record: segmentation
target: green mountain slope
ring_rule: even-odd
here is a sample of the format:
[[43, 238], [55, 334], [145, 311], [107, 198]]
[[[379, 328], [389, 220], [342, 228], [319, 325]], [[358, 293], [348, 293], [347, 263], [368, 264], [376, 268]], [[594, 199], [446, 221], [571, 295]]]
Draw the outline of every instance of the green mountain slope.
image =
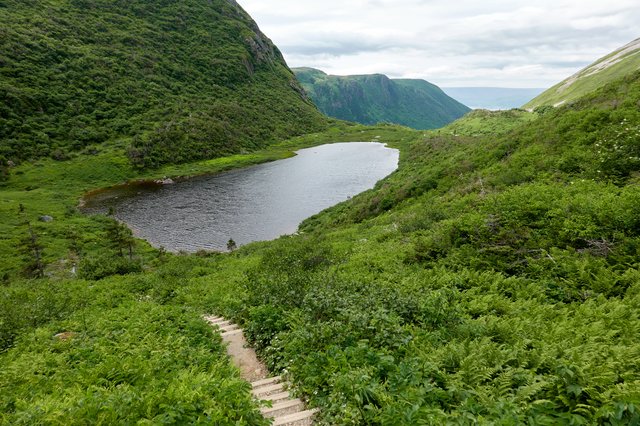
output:
[[449, 97], [438, 87], [423, 80], [397, 79], [393, 80], [383, 75], [339, 76], [330, 76], [319, 70], [308, 68], [297, 68], [293, 70], [304, 88], [321, 111], [332, 117], [364, 124], [373, 124], [383, 122], [398, 124], [417, 129], [433, 129], [447, 124], [467, 113], [470, 109]]
[[637, 39], [612, 53], [600, 59], [591, 65], [546, 91], [526, 104], [524, 108], [532, 109], [541, 106], [556, 106], [573, 101], [603, 86], [608, 83], [630, 74], [640, 69], [640, 39]]
[[[274, 372], [284, 372], [312, 407], [320, 407], [320, 422], [333, 425], [494, 424], [568, 424], [627, 425], [640, 423], [640, 138], [640, 72], [609, 84], [574, 103], [529, 114], [519, 112], [476, 113], [443, 131], [425, 132], [394, 126], [341, 125], [327, 131], [292, 139], [284, 148], [339, 141], [380, 139], [401, 150], [400, 168], [376, 187], [305, 221], [298, 235], [246, 246], [230, 254], [172, 255], [135, 241], [133, 261], [120, 254], [109, 231], [115, 224], [109, 217], [83, 217], [73, 208], [86, 185], [110, 185], [131, 173], [121, 162], [108, 163], [101, 153], [93, 165], [77, 157], [64, 164], [49, 160], [17, 166], [0, 192], [0, 280], [0, 424], [168, 423], [189, 424], [261, 423], [249, 389], [228, 364], [219, 338], [213, 335], [199, 315], [212, 311], [242, 323], [252, 344]], [[29, 231], [34, 231], [46, 262], [46, 278], [24, 280], [16, 276], [21, 269], [29, 271], [34, 259]], [[238, 155], [215, 163], [241, 165]], [[38, 222], [38, 214], [53, 214], [54, 222]], [[79, 279], [68, 272], [72, 263], [78, 261]], [[53, 337], [60, 332], [73, 333], [68, 341]]]
[[263, 245], [260, 263], [248, 268], [246, 304], [234, 314], [248, 322], [252, 339], [271, 363], [292, 374], [313, 403], [320, 405], [326, 424], [634, 424], [640, 421], [640, 318], [637, 310], [640, 305], [640, 210], [640, 138], [640, 73], [636, 73], [572, 104], [545, 112], [508, 129], [492, 120], [505, 121], [505, 114], [485, 115], [485, 124], [504, 133], [469, 136], [437, 134], [397, 135], [395, 145], [403, 147], [400, 169], [375, 189], [303, 222], [303, 236]]
[[47, 156], [63, 159], [87, 147], [110, 141], [123, 146], [130, 145], [129, 154], [136, 165], [149, 166], [207, 158], [258, 148], [278, 139], [322, 128], [326, 121], [306, 97], [278, 50], [234, 0], [188, 0], [177, 2], [162, 0], [113, 1], [109, 0], [5, 0], [0, 3], [0, 155], [15, 162], [28, 158]]
[[[168, 102], [188, 98], [192, 104], [169, 104], [167, 117], [153, 96], [140, 90], [116, 99], [129, 112], [139, 97], [157, 109], [121, 117], [129, 129], [118, 128], [110, 115], [100, 120], [111, 124], [101, 146], [95, 138], [75, 146], [65, 137], [44, 139], [29, 152], [16, 152], [29, 157], [54, 148], [71, 157], [64, 163], [47, 157], [9, 167], [0, 195], [0, 424], [265, 424], [250, 388], [230, 363], [221, 339], [202, 319], [203, 313], [217, 313], [242, 324], [250, 341], [273, 372], [285, 374], [311, 407], [320, 407], [318, 423], [333, 425], [529, 424], [534, 425], [640, 425], [640, 72], [630, 73], [570, 103], [529, 113], [521, 111], [475, 112], [442, 129], [427, 132], [389, 125], [370, 127], [342, 122], [323, 132], [297, 137], [259, 152], [141, 171], [125, 160], [120, 144], [149, 149], [141, 158], [162, 162], [209, 138], [191, 139], [218, 117], [244, 131], [243, 118], [222, 111], [248, 114], [244, 120], [273, 118], [261, 99], [241, 96], [291, 94], [322, 127], [324, 120], [294, 89], [282, 91], [292, 76], [278, 61], [230, 70], [215, 107], [198, 103], [197, 89], [185, 75], [155, 74], [195, 92], [166, 92]], [[108, 216], [83, 216], [76, 207], [83, 191], [134, 179], [213, 172], [285, 156], [293, 148], [331, 142], [379, 139], [401, 150], [399, 169], [372, 189], [304, 221], [299, 234], [245, 246], [232, 253], [173, 254], [150, 247]], [[100, 79], [78, 80], [85, 93], [38, 68], [15, 71], [13, 63], [15, 90], [3, 81], [3, 96], [19, 94], [3, 104], [3, 126], [20, 110], [27, 124], [22, 141], [29, 146], [31, 130], [71, 121], [72, 109], [97, 111], [115, 99], [98, 96], [90, 86]], [[45, 2], [0, 0], [0, 12], [13, 13], [15, 19], [0, 28], [0, 35], [22, 22], [17, 11], [45, 6], [29, 28], [58, 38], [63, 7], [85, 11], [89, 23], [95, 2], [75, 0]], [[102, 2], [99, 17], [107, 24], [157, 14], [164, 6], [175, 12], [201, 3], [157, 1], [152, 14], [143, 2]], [[14, 50], [2, 50], [2, 60], [27, 52], [55, 55], [56, 50], [25, 42]], [[58, 92], [46, 90], [48, 82], [63, 92], [65, 103], [52, 103]], [[4, 153], [21, 147], [12, 138], [3, 139]], [[180, 25], [180, 14], [166, 14], [167, 25]], [[149, 91], [166, 80], [156, 79], [139, 87]], [[232, 3], [214, 3], [230, 14]], [[178, 70], [185, 62], [160, 64]], [[203, 107], [197, 115], [183, 105]], [[87, 145], [87, 154], [73, 154]], [[85, 69], [98, 69], [91, 60]]]

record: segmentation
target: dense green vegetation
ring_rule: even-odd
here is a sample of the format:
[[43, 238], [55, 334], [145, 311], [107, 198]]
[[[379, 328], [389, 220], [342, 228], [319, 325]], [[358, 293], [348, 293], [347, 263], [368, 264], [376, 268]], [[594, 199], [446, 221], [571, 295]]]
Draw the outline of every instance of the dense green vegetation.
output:
[[640, 39], [638, 39], [600, 59], [574, 75], [554, 86], [524, 105], [524, 108], [532, 109], [543, 106], [552, 106], [575, 101], [584, 96], [607, 84], [630, 74], [640, 69]]
[[[0, 424], [172, 424], [265, 425], [248, 387], [228, 360], [221, 340], [202, 319], [204, 312], [224, 315], [238, 321], [273, 372], [287, 375], [310, 405], [320, 407], [321, 424], [413, 425], [449, 424], [640, 425], [640, 94], [640, 72], [630, 73], [632, 56], [598, 74], [600, 89], [588, 83], [573, 95], [589, 94], [560, 106], [495, 112], [476, 111], [442, 129], [424, 132], [391, 125], [366, 126], [328, 121], [310, 104], [277, 50], [233, 0], [140, 1], [74, 0], [0, 0], [0, 369]], [[149, 246], [109, 216], [84, 217], [77, 205], [84, 192], [129, 181], [210, 173], [290, 156], [293, 149], [332, 141], [381, 140], [401, 150], [400, 169], [372, 189], [303, 222], [300, 234], [238, 248], [231, 253], [172, 254]], [[393, 99], [394, 90], [414, 93], [402, 103], [414, 106], [424, 83], [373, 78], [376, 99]]]
[[293, 70], [304, 88], [321, 111], [331, 117], [365, 124], [388, 123], [398, 124], [417, 129], [432, 129], [441, 127], [459, 118], [470, 109], [448, 96], [438, 87], [424, 80], [390, 79], [383, 75], [339, 76], [331, 76], [319, 70], [308, 68], [298, 68]]
[[303, 223], [304, 236], [275, 242], [266, 247], [245, 280], [247, 305], [236, 311], [273, 367], [287, 369], [313, 402], [323, 407], [328, 424], [635, 424], [639, 423], [640, 383], [639, 253], [640, 249], [640, 137], [639, 128], [640, 74], [635, 74], [568, 107], [551, 110], [534, 121], [499, 136], [466, 137], [441, 135], [419, 139], [404, 148], [401, 169], [376, 189]]
[[541, 109], [534, 113], [527, 112], [523, 110], [517, 109], [494, 111], [484, 110], [475, 110], [467, 114], [462, 118], [442, 128], [432, 131], [432, 134], [441, 135], [466, 136], [477, 136], [502, 135], [510, 132], [526, 123], [532, 121], [550, 109]]
[[[199, 316], [204, 312], [220, 311], [217, 306], [238, 307], [242, 300], [238, 283], [250, 261], [219, 255], [202, 253], [197, 256], [179, 256], [152, 249], [142, 241], [131, 242], [128, 232], [107, 216], [87, 217], [77, 210], [78, 199], [84, 191], [115, 184], [134, 178], [153, 178], [219, 171], [289, 156], [293, 148], [309, 146], [327, 141], [371, 140], [378, 136], [386, 138], [406, 132], [392, 127], [371, 128], [348, 125], [325, 132], [293, 139], [264, 151], [179, 166], [168, 166], [141, 174], [126, 159], [120, 150], [107, 150], [95, 155], [79, 155], [63, 163], [48, 158], [11, 168], [11, 179], [0, 188], [0, 252], [3, 260], [0, 269], [0, 424], [102, 423], [183, 424], [264, 424], [250, 395], [248, 386], [226, 359], [220, 340]], [[40, 249], [45, 277], [37, 280], [31, 266], [33, 262], [29, 229], [33, 231]], [[204, 283], [208, 289], [211, 278], [217, 281], [217, 290], [201, 298]], [[47, 214], [53, 221], [40, 221]]]
[[[101, 280], [79, 280], [69, 275], [69, 262], [78, 256], [80, 276], [104, 263], [103, 255], [124, 260], [108, 231], [112, 222], [108, 217], [87, 218], [74, 211], [75, 200], [90, 182], [105, 186], [136, 174], [124, 158], [101, 153], [103, 171], [86, 177], [88, 166], [79, 158], [63, 164], [50, 160], [19, 166], [0, 193], [5, 241], [0, 249], [7, 262], [5, 286], [1, 288], [0, 333], [4, 353], [0, 355], [1, 421], [11, 425], [102, 418], [105, 422], [228, 423], [260, 424], [246, 388], [225, 360], [219, 343], [197, 316], [208, 311], [229, 316], [243, 323], [250, 338], [274, 372], [285, 372], [311, 404], [322, 408], [321, 421], [327, 424], [578, 424], [626, 425], [640, 423], [640, 211], [640, 74], [635, 73], [572, 104], [528, 114], [520, 112], [476, 113], [456, 125], [456, 131], [421, 132], [390, 126], [371, 128], [353, 125], [294, 139], [278, 149], [342, 140], [371, 140], [376, 136], [401, 150], [401, 168], [374, 189], [307, 220], [300, 235], [242, 247], [230, 254], [171, 255], [136, 242], [133, 259], [145, 271], [106, 269]], [[21, 236], [27, 235], [26, 220], [31, 222], [43, 248], [46, 279], [22, 280], [16, 274], [30, 261], [19, 250]], [[54, 216], [54, 222], [37, 222], [42, 213]], [[53, 337], [60, 332], [72, 333], [70, 338]], [[482, 122], [495, 133], [479, 130]]]
[[220, 336], [212, 332], [194, 309], [168, 304], [180, 282], [193, 275], [193, 269], [178, 261], [168, 261], [154, 274], [126, 278], [116, 277], [96, 282], [76, 281], [28, 281], [2, 289], [0, 343], [5, 351], [9, 342], [15, 348], [0, 356], [0, 423], [13, 425], [60, 424], [265, 424], [250, 397], [250, 387], [228, 363]]
[[77, 152], [97, 152], [106, 141], [127, 149], [131, 161], [140, 168], [217, 157], [257, 149], [284, 138], [325, 128], [326, 121], [306, 97], [277, 49], [235, 1], [225, 0], [150, 1], [70, 0], [4, 0], [0, 5], [0, 179], [8, 163], [42, 156], [64, 161]]

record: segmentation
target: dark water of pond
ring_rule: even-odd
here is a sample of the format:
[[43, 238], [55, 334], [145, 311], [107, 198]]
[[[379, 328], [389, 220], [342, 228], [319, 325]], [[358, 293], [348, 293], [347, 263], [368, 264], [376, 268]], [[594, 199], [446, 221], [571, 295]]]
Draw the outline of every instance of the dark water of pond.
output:
[[231, 237], [239, 246], [253, 241], [272, 240], [282, 235], [295, 233], [301, 221], [370, 188], [397, 168], [399, 152], [380, 143], [362, 142], [329, 144], [298, 151], [295, 157], [210, 176], [197, 177], [170, 185], [131, 185], [101, 192], [84, 200], [86, 213], [105, 213], [110, 207], [114, 208], [116, 218], [126, 223], [138, 237], [148, 240], [152, 245], [172, 251], [225, 250]]

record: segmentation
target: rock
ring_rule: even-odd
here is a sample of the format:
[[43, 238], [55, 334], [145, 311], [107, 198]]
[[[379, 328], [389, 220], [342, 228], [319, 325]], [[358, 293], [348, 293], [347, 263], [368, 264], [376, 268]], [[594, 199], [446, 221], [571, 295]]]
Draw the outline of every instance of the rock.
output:
[[162, 179], [155, 180], [155, 183], [165, 185], [170, 185], [175, 183], [171, 178], [165, 177]]
[[51, 216], [47, 215], [44, 215], [39, 217], [39, 220], [43, 222], [51, 222], [55, 219]]
[[62, 332], [55, 335], [53, 337], [59, 340], [65, 341], [73, 339], [76, 335], [78, 333], [68, 331], [66, 332]]

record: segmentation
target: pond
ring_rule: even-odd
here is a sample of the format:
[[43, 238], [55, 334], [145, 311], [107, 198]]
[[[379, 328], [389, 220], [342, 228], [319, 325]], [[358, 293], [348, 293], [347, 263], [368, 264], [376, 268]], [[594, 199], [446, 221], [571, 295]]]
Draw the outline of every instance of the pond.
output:
[[398, 166], [399, 152], [380, 143], [365, 142], [330, 144], [299, 150], [295, 157], [215, 175], [197, 177], [167, 185], [147, 184], [134, 184], [103, 191], [84, 199], [86, 213], [106, 213], [112, 206], [116, 218], [127, 224], [138, 237], [145, 239], [153, 245], [171, 251], [226, 250], [229, 239], [233, 239], [238, 246], [255, 241], [271, 240], [283, 235], [295, 233], [299, 225], [304, 219], [373, 187], [376, 182], [392, 173]]

